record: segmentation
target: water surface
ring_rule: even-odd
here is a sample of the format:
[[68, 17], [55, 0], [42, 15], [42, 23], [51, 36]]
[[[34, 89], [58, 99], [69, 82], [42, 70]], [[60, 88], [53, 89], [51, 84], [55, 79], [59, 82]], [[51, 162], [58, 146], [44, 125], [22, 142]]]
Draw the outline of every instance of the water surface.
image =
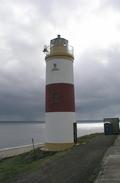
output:
[[[3, 122], [5, 123], [0, 123], [0, 149], [3, 148], [7, 148], [11, 147], [27, 145], [32, 143], [32, 138], [34, 138], [34, 142], [37, 143], [41, 143], [45, 142], [45, 125], [44, 123], [36, 122], [28, 123], [30, 122], [25, 123], [21, 122], [13, 123], [11, 122], [7, 123]], [[78, 125], [77, 123], [77, 128], [78, 136], [82, 136], [88, 134], [99, 132], [103, 132], [103, 123], [79, 123]]]

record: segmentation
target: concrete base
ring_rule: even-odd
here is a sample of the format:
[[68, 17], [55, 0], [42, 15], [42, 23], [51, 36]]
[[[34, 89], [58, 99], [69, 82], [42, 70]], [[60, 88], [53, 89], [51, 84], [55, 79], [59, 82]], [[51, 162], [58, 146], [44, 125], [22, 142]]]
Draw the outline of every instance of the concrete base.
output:
[[46, 143], [44, 149], [51, 151], [61, 151], [72, 148], [74, 145], [74, 143]]

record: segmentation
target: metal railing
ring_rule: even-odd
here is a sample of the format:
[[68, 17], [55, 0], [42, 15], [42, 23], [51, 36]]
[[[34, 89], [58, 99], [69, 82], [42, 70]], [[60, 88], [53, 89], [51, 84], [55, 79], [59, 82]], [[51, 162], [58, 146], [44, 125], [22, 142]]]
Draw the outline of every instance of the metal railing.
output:
[[43, 51], [46, 55], [47, 56], [53, 54], [51, 55], [59, 53], [64, 53], [70, 55], [74, 55], [74, 50], [72, 46], [68, 45], [61, 45], [63, 46], [59, 45], [61, 46], [52, 45], [47, 47], [46, 45]]

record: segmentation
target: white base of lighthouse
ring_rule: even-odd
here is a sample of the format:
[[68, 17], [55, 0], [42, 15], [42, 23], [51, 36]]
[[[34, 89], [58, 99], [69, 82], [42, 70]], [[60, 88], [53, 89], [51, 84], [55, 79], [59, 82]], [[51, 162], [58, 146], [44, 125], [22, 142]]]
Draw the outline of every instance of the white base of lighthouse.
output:
[[[73, 125], [73, 124], [75, 121], [75, 112], [50, 112], [46, 113], [46, 148], [48, 148], [50, 150], [62, 150], [67, 149], [73, 146], [74, 142]], [[53, 132], [55, 133], [52, 133]]]

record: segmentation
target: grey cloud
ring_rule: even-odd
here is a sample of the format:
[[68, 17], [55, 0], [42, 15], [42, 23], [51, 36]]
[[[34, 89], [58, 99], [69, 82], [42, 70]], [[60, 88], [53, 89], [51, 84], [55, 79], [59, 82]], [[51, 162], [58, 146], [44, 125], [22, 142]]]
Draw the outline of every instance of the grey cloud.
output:
[[[6, 64], [1, 64], [0, 73], [0, 117], [1, 119], [12, 120], [16, 119], [18, 115], [18, 119], [27, 120], [43, 119], [44, 117], [44, 86], [45, 84], [44, 79], [44, 75], [45, 75], [43, 71], [44, 69], [43, 64], [41, 64], [43, 60], [40, 59], [40, 56], [36, 58], [36, 55], [40, 54], [40, 49], [38, 53], [37, 54], [34, 48], [33, 49], [29, 46], [14, 41], [14, 42], [9, 43], [11, 44], [10, 46], [12, 50], [12, 54], [13, 54], [10, 59], [9, 57], [7, 62], [6, 60]], [[4, 116], [6, 117], [1, 117]], [[13, 117], [16, 116], [15, 118]]]
[[[44, 85], [45, 75], [43, 71], [45, 70], [44, 60], [42, 56], [40, 56], [41, 53], [40, 46], [42, 38], [41, 39], [37, 38], [36, 40], [37, 35], [34, 36], [31, 28], [32, 26], [32, 22], [28, 22], [28, 24], [21, 24], [22, 19], [20, 23], [18, 18], [18, 23], [12, 8], [12, 4], [9, 8], [9, 1], [8, 4], [1, 1], [2, 7], [0, 13], [1, 22], [2, 26], [2, 34], [1, 38], [4, 44], [1, 43], [0, 48], [0, 53], [1, 57], [0, 64], [0, 120], [14, 120], [18, 119], [27, 120], [39, 120], [44, 118]], [[2, 20], [4, 16], [4, 21]], [[21, 5], [24, 6], [24, 4]]]
[[[89, 6], [88, 1], [81, 0], [71, 1], [67, 0], [67, 1], [62, 0], [60, 1], [53, 0], [49, 2], [46, 0], [20, 0], [14, 0], [8, 1], [0, 0], [0, 25], [1, 29], [0, 34], [1, 38], [0, 47], [0, 54], [1, 58], [0, 63], [0, 119], [9, 120], [15, 120], [19, 119], [26, 120], [44, 119], [45, 77], [45, 65], [44, 56], [42, 52], [43, 45], [50, 40], [57, 30], [66, 29], [67, 22], [71, 20], [71, 14], [73, 18], [73, 14], [77, 11], [79, 6], [80, 8], [78, 14], [82, 12], [86, 13], [84, 8]], [[78, 118], [101, 118], [105, 115], [119, 115], [120, 100], [119, 99], [120, 80], [119, 67], [120, 54], [119, 45], [115, 46], [105, 50], [99, 49], [86, 49], [84, 53], [79, 58], [75, 65], [75, 79], [76, 101], [76, 110]], [[103, 59], [108, 60], [108, 64], [100, 63]], [[118, 1], [114, 1], [117, 6]], [[76, 18], [80, 19], [81, 15]], [[107, 7], [107, 1], [105, 1]]]
[[[13, 88], [9, 88], [8, 91], [8, 92], [1, 93], [0, 91], [0, 117], [4, 115], [5, 117], [6, 115], [6, 120], [9, 120], [10, 115], [13, 116], [13, 119], [11, 120], [14, 120], [14, 115], [15, 116], [21, 117], [23, 121], [24, 120], [34, 120], [39, 119], [39, 120], [44, 118], [44, 93], [43, 89], [38, 87], [36, 90], [30, 91], [30, 87], [27, 91], [17, 91], [15, 95], [14, 91], [13, 91], [16, 86], [14, 84]], [[31, 86], [32, 88], [32, 85]]]
[[[117, 108], [120, 104], [120, 93], [119, 95], [120, 87], [120, 71], [119, 73], [120, 67], [120, 49], [118, 49], [118, 47], [114, 46], [107, 50], [92, 50], [90, 51], [85, 53], [80, 59], [79, 57], [79, 64], [76, 64], [77, 68], [75, 69], [79, 68], [79, 71], [77, 71], [76, 76], [76, 102], [77, 106], [76, 108], [79, 113], [78, 115], [79, 117], [81, 113], [84, 119], [86, 115], [90, 117], [92, 114], [89, 116], [90, 112], [91, 113], [96, 113], [97, 118], [103, 118], [104, 112], [103, 114], [103, 110], [108, 112], [107, 113], [111, 116], [118, 115], [120, 115], [120, 111]], [[108, 63], [102, 63], [102, 59], [104, 59], [108, 60]], [[116, 107], [116, 112], [114, 110]]]
[[105, 0], [102, 2], [101, 3], [103, 9], [104, 7], [107, 8], [112, 7], [114, 9], [119, 11], [120, 7], [120, 1], [118, 0]]

